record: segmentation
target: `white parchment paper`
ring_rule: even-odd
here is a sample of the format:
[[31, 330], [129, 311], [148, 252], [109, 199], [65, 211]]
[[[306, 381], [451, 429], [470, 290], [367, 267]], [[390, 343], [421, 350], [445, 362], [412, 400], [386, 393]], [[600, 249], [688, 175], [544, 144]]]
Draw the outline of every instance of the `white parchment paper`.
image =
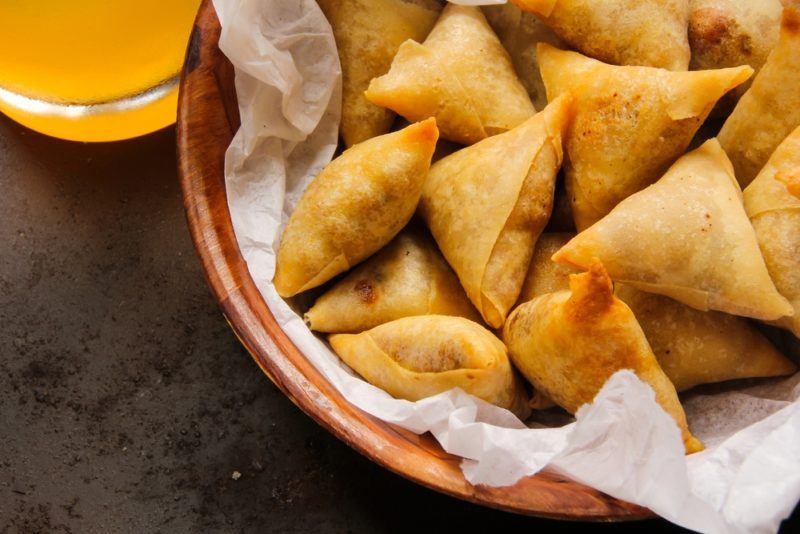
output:
[[[332, 30], [314, 0], [213, 0], [223, 27], [219, 46], [236, 67], [236, 85], [242, 124], [226, 154], [225, 169], [229, 207], [239, 245], [253, 278], [274, 316], [298, 348], [350, 402], [372, 415], [418, 433], [430, 431], [447, 451], [463, 457], [462, 469], [472, 484], [508, 485], [547, 466], [605, 493], [649, 508], [674, 523], [702, 532], [775, 532], [800, 497], [800, 376], [725, 393], [690, 396], [684, 403], [692, 430], [709, 448], [686, 458], [677, 426], [655, 401], [653, 391], [629, 371], [620, 371], [608, 381], [593, 403], [580, 408], [574, 422], [559, 428], [527, 428], [509, 412], [455, 390], [416, 402], [397, 400], [354, 375], [277, 294], [271, 282], [281, 230], [304, 188], [331, 158], [336, 147], [341, 95], [341, 73]], [[460, 0], [465, 4], [503, 3], [499, 1]]]

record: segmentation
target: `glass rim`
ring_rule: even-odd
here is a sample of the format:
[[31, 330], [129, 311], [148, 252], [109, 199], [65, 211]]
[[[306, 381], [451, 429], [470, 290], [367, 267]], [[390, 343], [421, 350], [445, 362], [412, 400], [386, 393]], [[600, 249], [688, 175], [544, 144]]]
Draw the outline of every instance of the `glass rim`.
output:
[[77, 119], [85, 117], [118, 113], [130, 111], [144, 107], [165, 97], [178, 86], [180, 78], [180, 72], [140, 92], [104, 101], [85, 103], [63, 102], [55, 102], [23, 95], [4, 88], [0, 86], [0, 103], [19, 110], [35, 115]]

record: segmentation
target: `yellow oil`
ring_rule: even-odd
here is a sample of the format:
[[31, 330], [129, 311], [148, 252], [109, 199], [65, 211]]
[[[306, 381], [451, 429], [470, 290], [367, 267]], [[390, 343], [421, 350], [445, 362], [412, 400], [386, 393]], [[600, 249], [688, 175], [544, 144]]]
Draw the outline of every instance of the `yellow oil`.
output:
[[167, 126], [175, 121], [177, 94], [175, 78], [179, 72], [199, 0], [0, 0], [0, 111], [28, 127], [49, 135], [78, 141], [104, 141], [130, 138]]

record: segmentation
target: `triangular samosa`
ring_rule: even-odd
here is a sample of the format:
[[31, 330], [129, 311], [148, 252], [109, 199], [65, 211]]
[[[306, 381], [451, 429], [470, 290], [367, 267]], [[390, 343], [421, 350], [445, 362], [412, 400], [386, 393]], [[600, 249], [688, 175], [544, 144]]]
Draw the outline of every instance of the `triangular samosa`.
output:
[[749, 89], [741, 98], [719, 133], [719, 141], [733, 163], [737, 179], [742, 187], [746, 187], [755, 177], [784, 138], [800, 124], [800, 7], [785, 7], [783, 12], [779, 39]]
[[668, 296], [703, 311], [712, 309], [768, 321], [793, 314], [792, 306], [779, 294], [769, 276], [753, 230], [742, 205], [742, 197], [730, 163], [716, 140], [712, 139], [679, 159], [658, 182], [624, 200], [605, 217], [588, 229], [580, 233], [553, 256], [554, 260], [587, 269], [596, 257], [602, 262], [614, 280], [629, 283], [639, 289]]
[[506, 131], [520, 124], [536, 112], [524, 87], [517, 77], [508, 54], [478, 8], [448, 4], [423, 45], [411, 40], [402, 44], [387, 74], [373, 80], [365, 94], [368, 99], [375, 104], [391, 109], [411, 121], [435, 116], [442, 137], [464, 144], [471, 144], [492, 135]]
[[[745, 65], [749, 65], [757, 73], [766, 61], [768, 55], [777, 42], [778, 38], [782, 8], [781, 0], [691, 0], [688, 37], [692, 54], [690, 65], [691, 70], [715, 69]], [[730, 113], [738, 98], [749, 88], [750, 79], [721, 99], [713, 114]]]
[[623, 67], [608, 65], [574, 52], [563, 51], [542, 43], [538, 47], [541, 72], [550, 99], [571, 91], [575, 98], [575, 117], [565, 140], [565, 177], [576, 226], [580, 230], [586, 228], [609, 212], [620, 201], [656, 181], [670, 164], [683, 153], [719, 98], [729, 90], [746, 80], [753, 71], [748, 66], [710, 71], [675, 72], [647, 67]]
[[768, 339], [744, 319], [716, 311], [701, 312], [664, 296], [643, 292], [625, 284], [617, 284], [615, 294], [632, 309], [660, 365], [678, 391], [684, 391], [697, 385], [746, 378], [784, 376], [795, 372], [798, 368], [771, 344]]
[[511, 367], [505, 346], [499, 339], [479, 324], [460, 317], [431, 315], [401, 318], [358, 334], [336, 334], [329, 337], [330, 344], [339, 357], [366, 380], [397, 398], [415, 401], [458, 387], [466, 392], [495, 405], [508, 409], [523, 420], [529, 413], [524, 386]]
[[465, 294], [457, 278], [437, 249], [435, 244], [420, 230], [414, 229], [402, 232], [382, 250], [359, 266], [316, 300], [303, 318], [312, 330], [331, 333], [360, 332], [399, 318], [418, 315], [448, 315], [461, 316], [479, 322], [480, 317]]
[[614, 296], [610, 279], [600, 263], [594, 262], [587, 273], [570, 275], [570, 290], [545, 294], [516, 308], [504, 326], [503, 339], [513, 362], [519, 371], [540, 391], [570, 413], [575, 413], [583, 404], [591, 402], [609, 377], [619, 370], [629, 369], [652, 387], [657, 401], [665, 411], [673, 417], [681, 431], [687, 453], [702, 450], [703, 446], [689, 431], [684, 412], [674, 387], [659, 365], [634, 315], [626, 305]]
[[779, 292], [791, 302], [795, 315], [778, 320], [776, 324], [793, 332], [796, 336], [800, 337], [800, 127], [798, 127], [781, 143], [762, 170], [744, 192], [744, 206], [753, 226], [769, 272]]
[[430, 229], [441, 251], [458, 276], [467, 294], [486, 322], [493, 327], [500, 327], [519, 294], [536, 241], [551, 214], [556, 176], [562, 160], [562, 134], [571, 116], [571, 99], [563, 96], [527, 121], [510, 131], [484, 140], [438, 161], [431, 168], [423, 190], [419, 211]]
[[401, 44], [408, 39], [423, 40], [432, 28], [442, 8], [436, 0], [319, 0], [319, 4], [332, 27], [339, 55], [342, 71], [342, 113], [340, 130], [346, 145], [350, 146], [389, 131], [395, 115], [388, 110], [370, 103], [363, 95], [373, 77], [387, 73], [393, 58]]
[[278, 293], [283, 297], [288, 297], [320, 285], [376, 252], [392, 239], [409, 221], [417, 206], [438, 136], [435, 120], [430, 119], [409, 126], [399, 131], [370, 139], [348, 149], [326, 166], [307, 187], [290, 217], [281, 239], [273, 282]]
[[690, 59], [690, 51], [687, 36], [689, 13], [689, 0], [511, 0], [515, 5], [540, 17], [557, 35], [576, 49], [589, 56], [611, 64], [658, 67], [676, 71], [687, 71]]
[[[784, 356], [753, 326], [745, 319], [715, 311], [701, 312], [664, 296], [643, 292], [625, 284], [615, 284], [615, 295], [631, 308], [662, 369], [679, 392], [701, 384], [747, 378], [782, 376], [794, 373], [796, 367]], [[574, 268], [551, 261], [550, 256], [574, 235], [567, 233], [547, 234], [540, 235], [520, 300], [521, 304], [544, 294], [569, 289], [569, 275], [577, 273]]]
[[510, 3], [499, 5], [489, 5], [481, 7], [489, 23], [508, 52], [520, 80], [526, 89], [537, 110], [543, 109], [547, 104], [547, 98], [545, 88], [541, 76], [536, 55], [536, 45], [540, 42], [545, 42], [558, 47], [564, 46], [561, 40], [542, 22], [533, 14], [521, 11], [518, 7]]

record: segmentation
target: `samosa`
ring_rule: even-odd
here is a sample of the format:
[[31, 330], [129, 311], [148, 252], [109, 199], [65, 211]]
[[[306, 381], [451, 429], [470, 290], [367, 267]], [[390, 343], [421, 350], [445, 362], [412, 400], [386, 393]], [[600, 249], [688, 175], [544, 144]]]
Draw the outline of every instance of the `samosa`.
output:
[[742, 197], [730, 163], [715, 138], [678, 160], [658, 182], [624, 200], [605, 217], [588, 229], [580, 233], [552, 257], [556, 260], [587, 270], [595, 257], [601, 261], [615, 281], [628, 283], [639, 289], [668, 296], [702, 311], [711, 309], [764, 320], [772, 320], [793, 314], [791, 304], [779, 294], [771, 280], [757, 243], [756, 236], [742, 205]]
[[440, 4], [435, 0], [319, 0], [319, 4], [332, 27], [339, 55], [342, 71], [342, 112], [340, 130], [345, 143], [348, 147], [389, 131], [395, 115], [388, 110], [370, 103], [363, 95], [373, 77], [384, 75], [388, 71], [392, 60], [401, 44], [408, 39], [423, 40], [432, 28], [441, 10]]
[[376, 327], [360, 334], [336, 334], [329, 337], [330, 344], [339, 357], [366, 380], [397, 398], [416, 401], [457, 387], [492, 404], [508, 409], [523, 420], [529, 413], [524, 386], [511, 367], [505, 346], [499, 339], [479, 324], [460, 317], [429, 315], [402, 318]]
[[401, 45], [388, 73], [373, 80], [365, 94], [372, 103], [391, 109], [412, 122], [435, 116], [442, 137], [466, 145], [472, 144], [489, 136], [504, 132], [522, 123], [536, 112], [524, 87], [516, 75], [510, 57], [478, 8], [448, 4], [423, 45], [410, 39]]
[[[713, 69], [749, 65], [757, 73], [766, 61], [768, 55], [777, 42], [778, 38], [782, 8], [781, 0], [691, 0], [688, 37], [692, 54], [690, 65], [691, 70]], [[724, 96], [714, 113], [729, 113], [738, 99], [750, 86], [752, 78]]]
[[458, 276], [469, 298], [489, 325], [496, 328], [501, 326], [508, 312], [518, 298], [536, 240], [550, 217], [556, 176], [562, 160], [562, 136], [571, 115], [571, 98], [565, 95], [551, 103], [547, 108], [511, 131], [484, 140], [438, 161], [431, 168], [423, 190], [419, 211], [432, 233], [443, 254]]
[[621, 301], [614, 297], [610, 279], [600, 263], [594, 262], [587, 273], [570, 276], [570, 290], [545, 294], [516, 308], [504, 326], [503, 337], [514, 365], [536, 388], [570, 413], [575, 413], [583, 404], [591, 402], [609, 377], [620, 369], [629, 369], [653, 388], [657, 402], [676, 422], [682, 434], [687, 453], [702, 450], [703, 446], [689, 431], [684, 412], [674, 387], [659, 365], [631, 310]]
[[348, 149], [324, 168], [307, 187], [291, 215], [281, 238], [273, 284], [281, 297], [288, 297], [320, 285], [376, 252], [392, 239], [409, 221], [417, 206], [438, 136], [435, 120], [430, 119], [409, 126], [399, 131], [373, 138]]
[[792, 374], [798, 369], [791, 361], [777, 350], [754, 326], [744, 319], [716, 311], [701, 312], [664, 296], [641, 291], [625, 284], [616, 284], [615, 295], [631, 308], [645, 335], [661, 367], [679, 392], [701, 384], [713, 383], [736, 379], [783, 376]]
[[564, 46], [563, 42], [542, 22], [533, 14], [521, 11], [518, 7], [510, 3], [483, 6], [482, 10], [487, 20], [508, 52], [520, 80], [526, 89], [536, 109], [541, 111], [547, 104], [547, 98], [544, 84], [541, 78], [536, 52], [536, 45], [540, 42], [545, 42], [558, 47]]
[[[615, 295], [631, 308], [659, 364], [679, 393], [697, 385], [746, 378], [783, 376], [794, 373], [797, 367], [784, 356], [747, 320], [715, 311], [701, 312], [667, 297], [638, 290], [629, 285], [618, 283], [615, 287]], [[550, 256], [574, 234], [544, 234], [539, 239], [520, 300], [526, 302], [544, 294], [569, 289], [569, 276], [576, 273], [576, 269], [550, 261]]]
[[312, 330], [331, 333], [360, 332], [402, 317], [421, 315], [448, 315], [461, 316], [478, 322], [481, 318], [470, 302], [453, 272], [423, 229], [412, 228], [402, 232], [382, 250], [359, 266], [320, 297], [303, 317]]
[[589, 56], [611, 64], [658, 67], [676, 71], [687, 71], [690, 59], [690, 51], [687, 35], [690, 0], [510, 0], [523, 10], [534, 13], [562, 39], [576, 49]]
[[762, 170], [744, 192], [744, 207], [754, 228], [768, 270], [779, 292], [791, 302], [795, 315], [777, 320], [776, 325], [790, 330], [800, 338], [800, 125], [781, 143]]
[[737, 179], [743, 188], [753, 180], [779, 145], [800, 123], [800, 6], [788, 6], [783, 9], [779, 39], [748, 91], [741, 98], [719, 133], [719, 141], [733, 163]]
[[563, 51], [541, 43], [538, 47], [541, 72], [550, 100], [570, 91], [575, 97], [575, 117], [565, 139], [565, 178], [577, 230], [585, 229], [608, 213], [620, 201], [656, 181], [671, 163], [683, 153], [719, 98], [729, 90], [746, 80], [753, 71], [747, 66], [709, 71], [676, 72], [646, 67], [623, 67], [608, 65], [574, 52]]

